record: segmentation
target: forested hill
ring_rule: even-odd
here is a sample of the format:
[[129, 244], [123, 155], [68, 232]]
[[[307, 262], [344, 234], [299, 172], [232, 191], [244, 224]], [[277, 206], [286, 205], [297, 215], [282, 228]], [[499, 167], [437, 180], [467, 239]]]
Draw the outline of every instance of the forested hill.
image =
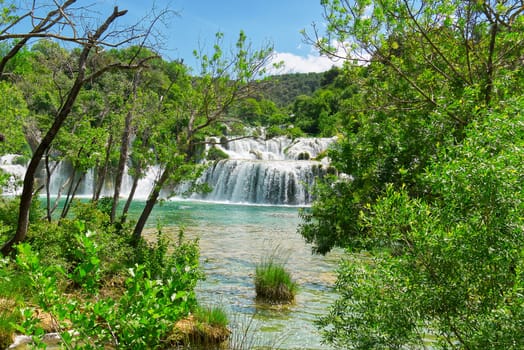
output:
[[290, 105], [299, 95], [312, 95], [321, 85], [324, 73], [295, 73], [289, 74], [272, 76], [262, 82], [262, 94], [263, 98], [273, 101], [275, 105], [281, 108]]

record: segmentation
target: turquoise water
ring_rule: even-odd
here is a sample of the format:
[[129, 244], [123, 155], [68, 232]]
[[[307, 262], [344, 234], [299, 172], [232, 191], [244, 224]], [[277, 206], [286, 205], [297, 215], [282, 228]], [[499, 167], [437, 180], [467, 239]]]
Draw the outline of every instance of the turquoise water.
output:
[[[315, 319], [326, 312], [335, 297], [331, 289], [335, 280], [335, 271], [339, 256], [336, 252], [326, 256], [311, 255], [311, 249], [297, 232], [297, 227], [300, 221], [297, 207], [251, 206], [182, 201], [169, 201], [155, 207], [147, 226], [154, 227], [160, 223], [164, 228], [164, 232], [176, 236], [180, 227], [184, 227], [187, 237], [199, 239], [202, 266], [207, 276], [206, 280], [200, 283], [197, 290], [199, 301], [205, 305], [220, 305], [226, 309], [232, 321], [233, 341], [237, 343], [251, 343], [253, 347], [265, 345], [280, 349], [328, 349], [327, 345], [322, 345], [320, 336], [314, 324]], [[275, 254], [285, 260], [287, 268], [299, 285], [299, 291], [294, 305], [282, 307], [271, 307], [256, 303], [253, 277], [255, 269], [255, 264], [271, 254]], [[136, 216], [140, 207], [135, 207], [130, 216]], [[241, 334], [248, 333], [245, 339]]]

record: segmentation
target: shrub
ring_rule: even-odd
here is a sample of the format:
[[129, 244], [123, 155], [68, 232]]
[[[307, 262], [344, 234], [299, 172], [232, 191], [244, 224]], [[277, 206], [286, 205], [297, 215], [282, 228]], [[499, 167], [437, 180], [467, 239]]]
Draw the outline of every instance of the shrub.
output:
[[207, 160], [211, 160], [214, 161], [218, 160], [227, 159], [229, 158], [229, 155], [220, 149], [214, 146], [212, 147], [210, 147], [207, 152]]
[[297, 289], [297, 284], [293, 281], [292, 281], [290, 273], [286, 270], [283, 264], [278, 262], [272, 257], [256, 265], [255, 284], [257, 299], [271, 303], [290, 303], [294, 300]]
[[17, 305], [13, 301], [9, 299], [5, 299], [0, 297], [0, 349], [6, 349], [12, 342], [12, 337], [15, 329], [13, 325], [20, 321], [21, 317], [20, 313], [17, 311], [18, 309]]
[[13, 274], [13, 270], [8, 267], [8, 259], [0, 259], [0, 349], [6, 349], [12, 342], [12, 336], [15, 330], [14, 324], [20, 322], [21, 318], [19, 299], [21, 299], [24, 292], [27, 292], [28, 280], [23, 276]]
[[[78, 253], [79, 262], [69, 274], [59, 266], [44, 266], [41, 262], [40, 255], [27, 244], [18, 245], [17, 263], [23, 274], [28, 275], [37, 306], [58, 321], [61, 339], [70, 348], [82, 343], [88, 348], [102, 348], [108, 345], [129, 348], [158, 348], [164, 344], [172, 330], [175, 322], [187, 316], [196, 305], [196, 299], [194, 291], [197, 281], [202, 275], [198, 266], [198, 247], [196, 242], [185, 242], [181, 239], [168, 254], [155, 254], [155, 243], [147, 247], [148, 256], [156, 256], [156, 264], [136, 264], [126, 271], [125, 288], [121, 295], [105, 297], [100, 293], [101, 277], [100, 271], [101, 259], [101, 250], [88, 235], [78, 234], [75, 238], [82, 250]], [[76, 297], [63, 293], [58, 282], [66, 278], [71, 280], [85, 292], [80, 300]], [[18, 329], [26, 334], [43, 335], [42, 329], [29, 313]], [[73, 328], [79, 336], [74, 338], [68, 330]], [[164, 253], [163, 243], [159, 243]]]

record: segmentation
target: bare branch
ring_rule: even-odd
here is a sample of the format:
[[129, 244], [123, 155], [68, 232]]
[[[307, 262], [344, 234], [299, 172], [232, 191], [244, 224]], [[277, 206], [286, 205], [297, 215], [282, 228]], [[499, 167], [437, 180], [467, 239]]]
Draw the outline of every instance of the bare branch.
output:
[[[39, 34], [44, 32], [57, 23], [62, 17], [63, 9], [67, 8], [77, 1], [75, 0], [67, 0], [62, 6], [55, 10], [49, 12], [47, 16], [36, 25], [31, 32], [24, 37], [4, 56], [0, 62], [0, 76], [2, 75], [5, 69], [7, 62], [15, 56], [19, 52], [21, 48], [25, 46], [29, 39]], [[0, 40], [10, 39], [8, 36], [4, 35]], [[56, 16], [56, 18], [52, 18]]]
[[118, 62], [111, 64], [107, 65], [86, 77], [85, 76], [84, 82], [86, 82], [95, 80], [106, 72], [119, 69], [120, 70], [131, 70], [139, 68], [144, 66], [146, 62], [159, 57], [160, 56], [155, 55], [148, 57], [141, 60], [135, 64], [125, 64]]

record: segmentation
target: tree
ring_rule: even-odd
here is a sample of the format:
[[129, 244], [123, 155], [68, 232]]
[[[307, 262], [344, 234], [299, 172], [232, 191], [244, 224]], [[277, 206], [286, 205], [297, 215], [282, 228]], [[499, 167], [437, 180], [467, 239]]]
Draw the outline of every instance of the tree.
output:
[[354, 249], [366, 248], [368, 253], [362, 257], [355, 256], [342, 262], [337, 283], [340, 299], [333, 304], [329, 313], [319, 321], [327, 341], [344, 348], [365, 349], [374, 348], [381, 349], [423, 347], [450, 349], [518, 349], [524, 347], [524, 342], [519, 330], [524, 315], [523, 276], [524, 267], [522, 221], [523, 194], [521, 177], [524, 158], [520, 148], [523, 141], [523, 117], [524, 99], [518, 97], [483, 116], [482, 121], [471, 123], [465, 130], [466, 136], [461, 144], [441, 147], [435, 160], [423, 175], [423, 180], [431, 191], [432, 199], [410, 197], [407, 188], [396, 190], [391, 185], [361, 219], [368, 229], [366, 234], [355, 238], [349, 246]]
[[200, 62], [200, 76], [191, 77], [182, 65], [174, 76], [176, 82], [168, 92], [173, 96], [168, 100], [170, 105], [164, 105], [156, 123], [158, 128], [152, 135], [158, 165], [162, 168], [147, 201], [134, 229], [133, 238], [138, 241], [149, 216], [160, 195], [161, 190], [168, 184], [179, 184], [183, 181], [195, 179], [198, 174], [196, 165], [201, 158], [206, 134], [216, 131], [218, 126], [237, 122], [229, 117], [228, 111], [236, 101], [250, 96], [254, 93], [252, 83], [262, 73], [271, 52], [271, 48], [264, 48], [258, 51], [253, 51], [247, 41], [246, 35], [242, 31], [237, 41], [235, 50], [231, 58], [224, 56], [222, 45], [223, 33], [217, 33], [213, 54], [195, 53]]
[[81, 41], [82, 47], [76, 60], [76, 68], [72, 85], [65, 95], [64, 100], [56, 114], [52, 124], [34, 152], [25, 175], [22, 193], [20, 199], [20, 206], [18, 223], [16, 232], [12, 239], [5, 243], [1, 250], [2, 254], [6, 255], [11, 252], [13, 245], [21, 241], [25, 238], [27, 232], [29, 220], [29, 213], [31, 205], [33, 193], [35, 175], [38, 167], [46, 151], [51, 145], [53, 141], [70, 114], [76, 100], [81, 90], [87, 82], [95, 80], [106, 72], [115, 69], [129, 69], [139, 67], [143, 62], [135, 62], [123, 63], [118, 61], [106, 63], [101, 66], [94, 69], [88, 69], [87, 62], [91, 55], [95, 54], [98, 47], [103, 44], [104, 35], [112, 23], [118, 18], [126, 14], [127, 11], [120, 11], [116, 6], [113, 11], [99, 27], [88, 35], [85, 41]]
[[506, 73], [508, 68], [515, 68], [521, 56], [521, 39], [519, 33], [522, 26], [521, 16], [524, 10], [520, 1], [440, 1], [410, 2], [406, 0], [369, 1], [325, 0], [323, 4], [325, 17], [328, 22], [327, 35], [322, 37], [316, 29], [313, 36], [306, 35], [307, 39], [314, 43], [322, 53], [356, 61], [366, 62], [379, 61], [397, 74], [398, 78], [405, 80], [418, 96], [419, 100], [447, 111], [448, 115], [459, 123], [468, 123], [468, 116], [460, 112], [460, 106], [450, 106], [446, 95], [436, 95], [435, 91], [448, 90], [457, 97], [463, 94], [477, 92], [477, 100], [488, 106], [495, 95], [499, 98], [508, 91], [504, 89], [495, 89], [494, 81]]
[[524, 57], [523, 7], [520, 1], [347, 1], [327, 0], [323, 2], [328, 23], [327, 37], [316, 32], [309, 37], [324, 54], [337, 55], [342, 51], [333, 44], [343, 43], [348, 64], [343, 70], [355, 84], [342, 103], [344, 130], [331, 155], [335, 169], [347, 176], [334, 176], [317, 188], [317, 198], [310, 211], [304, 211], [300, 231], [318, 253], [326, 253], [335, 246], [345, 247], [350, 254], [341, 264], [337, 284], [340, 295], [328, 315], [320, 320], [326, 341], [345, 348], [394, 348], [417, 347], [478, 349], [483, 348], [522, 348], [522, 337], [515, 336], [523, 315], [522, 280], [522, 234], [520, 213], [522, 208], [520, 169], [522, 161], [518, 145], [522, 143], [521, 121], [522, 99], [516, 88], [524, 83], [518, 62]]
[[29, 155], [26, 146], [23, 130], [23, 122], [28, 113], [27, 106], [20, 90], [8, 82], [0, 81], [0, 109], [2, 112], [2, 117], [0, 121], [0, 129], [2, 133], [2, 141], [0, 144], [0, 155], [11, 153], [12, 154], [22, 154], [27, 156]]
[[[403, 1], [324, 1], [325, 17], [328, 22], [327, 32], [324, 37], [317, 31], [306, 37], [317, 46], [322, 53], [345, 58], [348, 63], [346, 70], [356, 88], [342, 102], [344, 124], [343, 133], [331, 154], [333, 164], [340, 173], [351, 174], [351, 184], [332, 184], [320, 185], [318, 197], [310, 213], [304, 212], [304, 224], [301, 229], [307, 240], [314, 243], [323, 242], [319, 251], [326, 252], [334, 245], [344, 246], [354, 235], [359, 235], [363, 229], [357, 224], [360, 211], [367, 211], [367, 205], [384, 193], [386, 183], [391, 183], [398, 188], [405, 185], [412, 195], [422, 195], [427, 192], [416, 180], [436, 153], [437, 146], [451, 136], [459, 143], [464, 136], [462, 130], [479, 116], [483, 110], [492, 108], [500, 101], [508, 100], [522, 82], [522, 77], [517, 68], [523, 55], [522, 14], [524, 10], [518, 1], [509, 1], [502, 4], [486, 1], [437, 1], [411, 2]], [[325, 206], [341, 190], [344, 201]], [[331, 235], [325, 240], [322, 235]]]
[[[134, 192], [142, 175], [141, 171], [145, 169], [140, 167], [153, 164], [150, 162], [142, 163], [139, 159], [143, 160], [145, 159], [137, 153], [150, 151], [146, 148], [136, 147], [131, 149], [134, 154], [130, 157], [130, 148], [134, 142], [135, 146], [137, 143], [132, 141], [137, 138], [145, 143], [141, 144], [145, 147], [151, 146], [147, 139], [148, 132], [146, 128], [155, 128], [151, 124], [149, 117], [161, 112], [158, 101], [161, 97], [165, 90], [169, 90], [173, 83], [169, 81], [168, 75], [169, 65], [165, 64], [163, 60], [158, 59], [150, 61], [148, 69], [137, 70], [133, 76], [128, 78], [129, 86], [126, 102], [127, 108], [125, 114], [121, 137], [119, 157], [118, 163], [115, 175], [114, 185], [113, 202], [110, 216], [111, 222], [115, 221], [116, 212], [119, 200], [122, 183], [126, 169], [130, 160], [132, 168], [131, 172], [134, 179], [132, 189], [127, 201], [129, 204], [124, 207], [122, 216], [124, 219], [131, 201], [133, 200]], [[146, 57], [152, 53], [139, 48], [132, 48], [127, 54]], [[121, 55], [127, 53], [121, 51]]]

